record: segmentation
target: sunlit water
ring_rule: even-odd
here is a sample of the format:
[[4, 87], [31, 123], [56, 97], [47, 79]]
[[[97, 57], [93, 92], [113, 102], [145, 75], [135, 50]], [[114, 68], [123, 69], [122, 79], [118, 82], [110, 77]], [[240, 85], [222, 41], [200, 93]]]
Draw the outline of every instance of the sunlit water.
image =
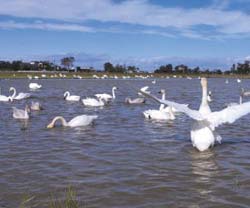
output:
[[[136, 97], [136, 90], [146, 85], [150, 86], [151, 91], [154, 95], [161, 89], [166, 89], [168, 99], [187, 104], [192, 108], [198, 109], [201, 97], [201, 87], [198, 79], [189, 80], [185, 79], [159, 79], [154, 86], [150, 80], [38, 80], [37, 82], [43, 85], [43, 89], [32, 92], [33, 98], [9, 103], [0, 102], [0, 207], [17, 207], [25, 194], [35, 196], [34, 201], [41, 207], [45, 207], [52, 194], [60, 198], [69, 185], [75, 189], [83, 207], [175, 207], [249, 207], [250, 201], [250, 115], [244, 117], [233, 124], [221, 126], [218, 130], [223, 139], [221, 144], [208, 151], [201, 153], [194, 149], [191, 144], [189, 131], [193, 120], [184, 115], [178, 115], [175, 121], [163, 122], [154, 122], [145, 120], [142, 114], [143, 110], [159, 108], [158, 104], [150, 100], [144, 105], [131, 106], [124, 103], [126, 96]], [[250, 80], [243, 80], [240, 84], [234, 79], [229, 80], [229, 84], [225, 84], [225, 79], [209, 79], [209, 88], [213, 93], [212, 110], [218, 110], [224, 107], [225, 103], [238, 101], [240, 87], [250, 88]], [[92, 96], [96, 93], [110, 92], [113, 85], [118, 86], [117, 99], [108, 106], [101, 108], [88, 108], [83, 106], [81, 102], [73, 103], [63, 100], [63, 94], [66, 90], [83, 97]], [[94, 125], [83, 128], [67, 128], [59, 127], [48, 130], [46, 126], [54, 116], [61, 115], [68, 119], [81, 114], [99, 115]], [[32, 112], [29, 122], [24, 124], [12, 118], [12, 106], [22, 108], [33, 100], [41, 102], [45, 110], [38, 112]], [[0, 80], [3, 94], [7, 95], [10, 86], [16, 87], [19, 92], [28, 92], [29, 80]]]

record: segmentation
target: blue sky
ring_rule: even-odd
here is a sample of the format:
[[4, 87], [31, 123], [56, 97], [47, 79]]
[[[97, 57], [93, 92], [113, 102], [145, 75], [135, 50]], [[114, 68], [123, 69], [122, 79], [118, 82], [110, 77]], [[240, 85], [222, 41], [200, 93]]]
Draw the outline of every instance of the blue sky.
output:
[[228, 69], [234, 62], [243, 61], [250, 58], [250, 0], [205, 0], [201, 1], [193, 0], [94, 0], [87, 1], [83, 0], [0, 0], [0, 59], [22, 59], [26, 60], [39, 59], [59, 60], [62, 56], [71, 55], [76, 56], [76, 64], [84, 66], [93, 66], [101, 69], [105, 61], [122, 64], [133, 64], [147, 70], [152, 70], [161, 64], [171, 63], [175, 65], [182, 63], [194, 66]]

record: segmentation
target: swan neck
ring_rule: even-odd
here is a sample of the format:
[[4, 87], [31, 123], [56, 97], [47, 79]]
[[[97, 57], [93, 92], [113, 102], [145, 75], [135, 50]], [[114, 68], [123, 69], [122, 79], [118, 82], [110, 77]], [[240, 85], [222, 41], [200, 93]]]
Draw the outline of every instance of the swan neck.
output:
[[61, 121], [63, 126], [68, 126], [68, 124], [65, 119], [61, 116], [58, 116], [54, 118], [52, 122], [53, 127], [54, 126], [56, 121], [59, 120]]
[[202, 85], [202, 105], [207, 105], [208, 103], [207, 99], [208, 95], [207, 90], [207, 83], [206, 83]]
[[162, 94], [162, 100], [165, 100], [166, 96], [166, 93], [164, 91]]
[[112, 96], [114, 100], [116, 98], [115, 93], [115, 88], [112, 88]]
[[12, 92], [13, 90], [13, 94], [11, 96], [13, 99], [16, 95], [16, 90], [13, 86], [11, 89]]
[[175, 119], [175, 116], [173, 111], [172, 106], [169, 106], [169, 111], [170, 117], [171, 119]]
[[242, 96], [243, 95], [240, 95], [239, 102], [239, 104], [242, 104], [243, 101]]

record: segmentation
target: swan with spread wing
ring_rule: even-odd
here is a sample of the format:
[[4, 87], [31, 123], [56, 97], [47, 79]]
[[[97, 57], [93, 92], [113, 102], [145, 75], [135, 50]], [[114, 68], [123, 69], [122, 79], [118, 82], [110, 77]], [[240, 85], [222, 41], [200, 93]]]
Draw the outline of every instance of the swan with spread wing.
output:
[[202, 94], [202, 101], [199, 110], [191, 110], [188, 106], [174, 102], [166, 100], [158, 99], [158, 98], [143, 91], [140, 92], [148, 97], [152, 98], [159, 103], [171, 106], [184, 113], [195, 121], [192, 126], [191, 131], [191, 139], [193, 146], [197, 148], [200, 151], [204, 151], [213, 146], [216, 141], [220, 143], [222, 138], [216, 133], [215, 129], [219, 126], [226, 123], [232, 123], [243, 116], [247, 115], [250, 111], [250, 102], [247, 102], [240, 104], [228, 107], [220, 111], [212, 112], [208, 104], [207, 97], [207, 78], [201, 78]]

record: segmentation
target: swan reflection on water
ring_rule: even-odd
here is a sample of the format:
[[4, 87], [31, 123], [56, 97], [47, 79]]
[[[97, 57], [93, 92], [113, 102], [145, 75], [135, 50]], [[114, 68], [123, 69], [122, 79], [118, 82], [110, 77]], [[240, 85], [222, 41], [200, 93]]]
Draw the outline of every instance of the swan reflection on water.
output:
[[196, 191], [201, 195], [207, 195], [213, 191], [210, 187], [211, 184], [219, 174], [219, 168], [216, 162], [214, 152], [215, 151], [209, 150], [202, 152], [198, 152], [194, 149], [190, 151], [191, 163], [192, 172], [194, 180], [197, 185]]

